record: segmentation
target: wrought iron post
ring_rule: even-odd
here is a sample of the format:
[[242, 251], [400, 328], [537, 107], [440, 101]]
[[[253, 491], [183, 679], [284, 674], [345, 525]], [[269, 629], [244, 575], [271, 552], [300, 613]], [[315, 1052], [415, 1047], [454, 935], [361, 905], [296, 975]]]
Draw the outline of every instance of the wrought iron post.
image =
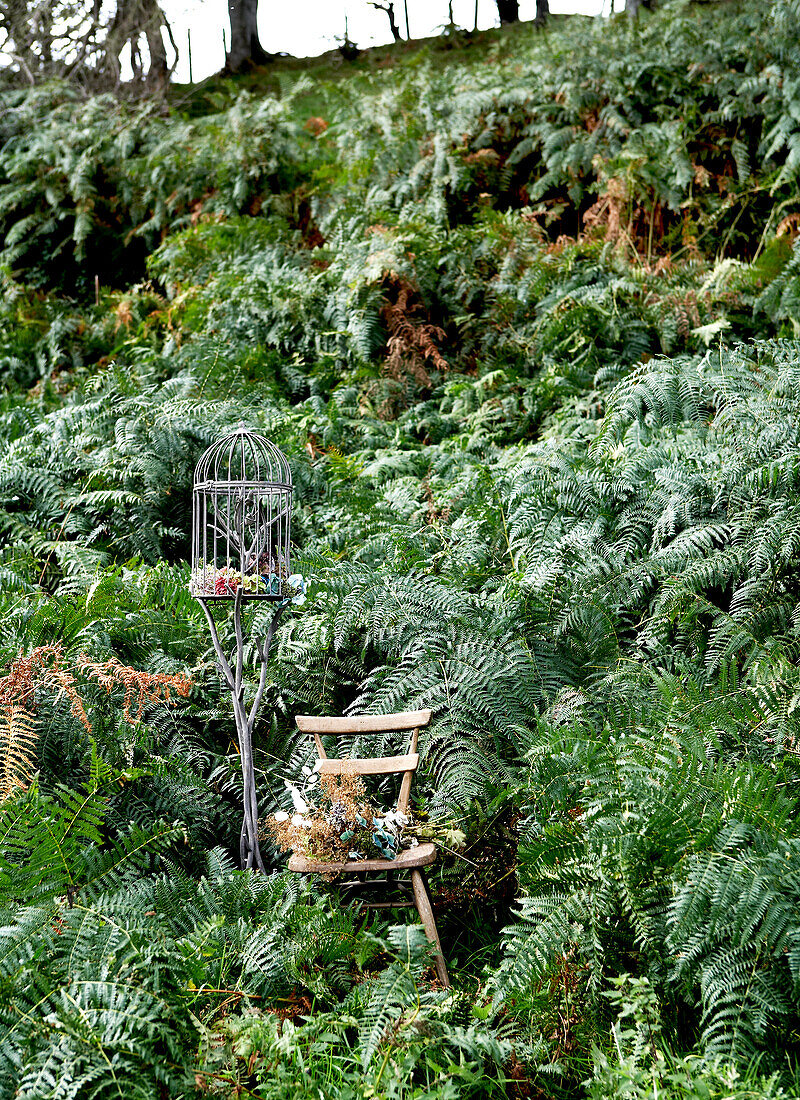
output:
[[[264, 869], [258, 841], [258, 806], [252, 743], [253, 728], [264, 696], [270, 646], [282, 612], [296, 594], [303, 579], [290, 575], [289, 550], [292, 491], [291, 473], [285, 456], [269, 441], [242, 426], [210, 447], [202, 456], [195, 473], [193, 500], [192, 557], [190, 591], [204, 609], [220, 671], [231, 694], [243, 779], [243, 822], [240, 837], [241, 867]], [[243, 605], [249, 601], [272, 601], [276, 607], [265, 636], [252, 638], [260, 665], [259, 683], [249, 709], [245, 702]], [[219, 600], [231, 605], [235, 643], [230, 659], [223, 648], [211, 606]]]

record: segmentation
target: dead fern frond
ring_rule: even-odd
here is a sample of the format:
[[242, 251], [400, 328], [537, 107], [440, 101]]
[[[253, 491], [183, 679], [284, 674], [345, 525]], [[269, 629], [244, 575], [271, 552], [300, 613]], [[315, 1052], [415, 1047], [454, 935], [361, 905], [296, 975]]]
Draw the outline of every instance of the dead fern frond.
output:
[[447, 371], [448, 365], [440, 350], [439, 343], [445, 339], [445, 331], [430, 321], [417, 289], [409, 282], [392, 272], [386, 280], [388, 295], [381, 314], [388, 328], [387, 356], [384, 366], [384, 374], [399, 381], [410, 375], [419, 385], [428, 387], [432, 382], [426, 365], [431, 364], [439, 371]]
[[[191, 678], [182, 675], [152, 674], [123, 665], [117, 658], [101, 663], [94, 662], [82, 654], [76, 661], [79, 670], [104, 688], [109, 694], [116, 687], [124, 687], [123, 716], [131, 724], [141, 720], [146, 703], [159, 701], [170, 702], [172, 690], [180, 697], [187, 697], [193, 685]], [[135, 718], [132, 709], [133, 705], [137, 708]]]
[[588, 233], [599, 227], [605, 227], [605, 240], [616, 243], [624, 232], [630, 235], [630, 224], [626, 228], [623, 224], [623, 216], [628, 200], [627, 188], [624, 180], [614, 177], [607, 179], [605, 188], [596, 201], [583, 215], [584, 225]]
[[58, 643], [36, 647], [28, 656], [20, 654], [12, 663], [8, 674], [0, 680], [0, 710], [5, 712], [18, 706], [33, 709], [36, 689], [41, 686], [54, 692], [57, 698], [64, 696], [69, 700], [72, 713], [88, 731], [91, 727], [82, 699], [76, 687], [76, 677], [65, 667], [63, 649]]
[[25, 790], [35, 767], [35, 748], [38, 737], [33, 713], [26, 706], [12, 705], [0, 709], [0, 804], [12, 797], [15, 792]]
[[80, 654], [73, 662], [68, 662], [59, 644], [36, 647], [29, 655], [20, 654], [12, 663], [7, 674], [0, 679], [0, 803], [18, 789], [24, 789], [34, 768], [34, 755], [36, 742], [35, 717], [37, 692], [68, 699], [73, 716], [90, 732], [91, 725], [80, 689], [80, 680], [93, 680], [109, 694], [117, 687], [124, 691], [123, 716], [131, 725], [141, 720], [146, 704], [161, 701], [169, 706], [173, 693], [186, 698], [194, 684], [190, 677], [179, 674], [153, 674], [126, 666], [115, 658], [100, 664]]

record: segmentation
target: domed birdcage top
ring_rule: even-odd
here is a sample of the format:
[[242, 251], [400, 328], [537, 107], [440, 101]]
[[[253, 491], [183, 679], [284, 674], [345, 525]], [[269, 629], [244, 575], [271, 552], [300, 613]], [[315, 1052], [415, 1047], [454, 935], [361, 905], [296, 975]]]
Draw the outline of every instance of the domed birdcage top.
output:
[[194, 482], [195, 488], [217, 486], [268, 485], [291, 490], [292, 486], [291, 472], [286, 457], [273, 443], [240, 424], [236, 430], [210, 446], [201, 457], [196, 468]]

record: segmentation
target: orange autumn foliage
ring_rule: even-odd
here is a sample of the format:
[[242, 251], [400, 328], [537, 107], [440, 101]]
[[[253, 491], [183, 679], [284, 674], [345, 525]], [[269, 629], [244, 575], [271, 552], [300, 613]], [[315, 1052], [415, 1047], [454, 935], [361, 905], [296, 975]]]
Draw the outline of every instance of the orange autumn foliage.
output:
[[169, 705], [173, 694], [186, 698], [194, 684], [191, 678], [181, 674], [150, 673], [123, 665], [116, 657], [104, 662], [96, 662], [84, 654], [69, 659], [58, 643], [38, 646], [28, 655], [20, 654], [12, 663], [8, 672], [0, 682], [0, 803], [17, 789], [24, 789], [33, 767], [36, 736], [34, 728], [37, 691], [68, 700], [72, 714], [89, 733], [91, 725], [80, 689], [81, 681], [93, 681], [110, 693], [116, 688], [123, 690], [123, 717], [132, 725], [141, 720], [146, 704], [161, 701]]

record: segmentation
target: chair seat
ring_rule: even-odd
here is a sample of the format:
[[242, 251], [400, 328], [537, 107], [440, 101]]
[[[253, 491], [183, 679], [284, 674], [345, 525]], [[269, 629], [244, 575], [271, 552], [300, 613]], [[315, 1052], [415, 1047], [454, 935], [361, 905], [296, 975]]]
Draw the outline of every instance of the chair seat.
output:
[[304, 873], [331, 873], [343, 871], [353, 872], [388, 871], [415, 868], [432, 864], [436, 858], [436, 846], [432, 843], [422, 843], [417, 846], [400, 852], [396, 859], [371, 859], [359, 861], [352, 860], [342, 861], [315, 861], [299, 855], [292, 855], [288, 862], [288, 869], [293, 872]]

